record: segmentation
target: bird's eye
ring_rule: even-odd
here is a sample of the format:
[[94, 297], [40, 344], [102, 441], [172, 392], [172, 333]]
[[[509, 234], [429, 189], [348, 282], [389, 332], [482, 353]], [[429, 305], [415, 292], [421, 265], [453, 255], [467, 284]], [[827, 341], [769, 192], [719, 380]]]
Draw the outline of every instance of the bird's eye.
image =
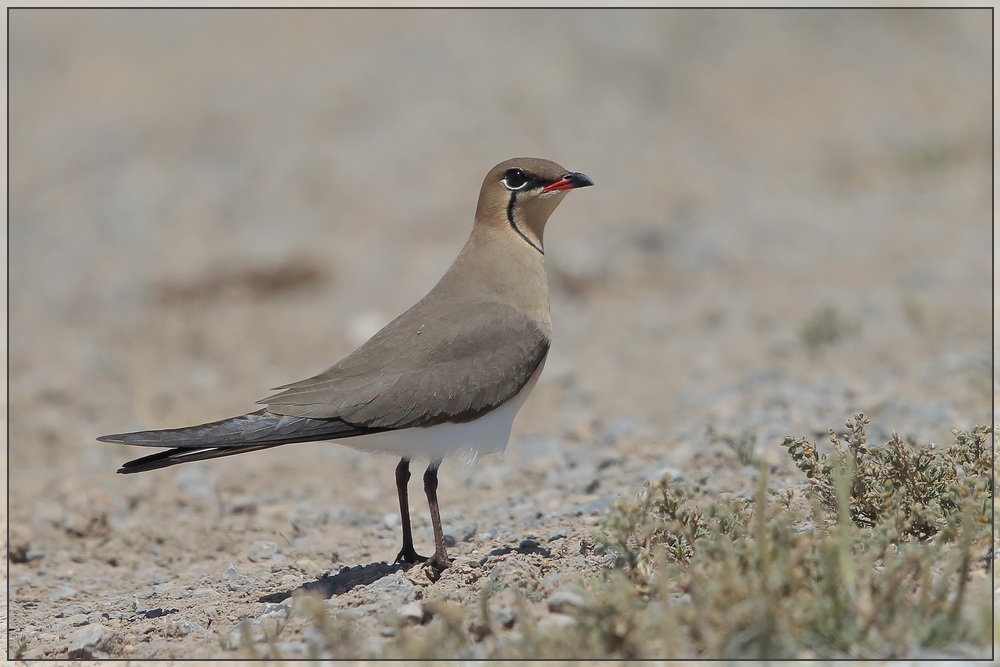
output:
[[507, 189], [512, 190], [521, 190], [527, 185], [528, 180], [523, 171], [515, 168], [505, 172], [502, 182]]

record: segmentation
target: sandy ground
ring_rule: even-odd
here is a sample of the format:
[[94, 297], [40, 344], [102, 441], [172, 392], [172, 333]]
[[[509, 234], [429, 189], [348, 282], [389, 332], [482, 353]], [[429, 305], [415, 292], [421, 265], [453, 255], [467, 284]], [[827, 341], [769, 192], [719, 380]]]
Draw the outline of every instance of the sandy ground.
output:
[[[510, 642], [527, 619], [558, 630], [553, 596], [606, 566], [591, 537], [610, 502], [665, 472], [691, 480], [705, 474], [719, 492], [749, 491], [753, 472], [709, 434], [753, 434], [778, 483], [799, 483], [779, 445], [785, 434], [818, 437], [858, 410], [871, 415], [874, 441], [896, 430], [921, 442], [947, 442], [951, 429], [991, 422], [991, 29], [988, 11], [27, 11], [10, 13], [9, 649], [29, 658], [198, 658], [247, 656], [244, 634], [259, 643], [292, 590], [317, 589], [330, 619], [353, 634], [350, 646], [377, 653], [396, 641], [394, 619], [433, 599], [474, 606], [485, 584], [502, 592], [490, 602]], [[137, 451], [94, 441], [100, 433], [191, 424], [245, 412], [272, 387], [321, 371], [423, 295], [450, 263], [467, 236], [481, 178], [494, 163], [519, 154], [546, 157], [591, 176], [598, 186], [571, 194], [551, 219], [546, 236], [555, 340], [545, 373], [517, 421], [509, 449], [470, 468], [445, 462], [439, 494], [457, 565], [435, 583], [421, 570], [387, 566], [399, 548], [392, 460], [314, 443], [124, 478], [114, 470]], [[280, 636], [286, 655], [302, 655], [317, 639], [307, 620], [297, 619]], [[414, 483], [417, 549], [431, 547], [426, 507]], [[512, 612], [514, 590], [531, 590], [537, 609]]]

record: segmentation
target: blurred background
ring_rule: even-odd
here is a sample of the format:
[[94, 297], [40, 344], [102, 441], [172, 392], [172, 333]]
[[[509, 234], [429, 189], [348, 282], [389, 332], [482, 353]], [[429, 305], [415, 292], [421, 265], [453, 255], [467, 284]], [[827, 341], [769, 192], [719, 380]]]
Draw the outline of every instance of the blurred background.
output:
[[[9, 14], [10, 451], [12, 507], [23, 507], [69, 477], [106, 487], [157, 483], [113, 477], [114, 468], [135, 453], [93, 441], [100, 433], [188, 424], [245, 412], [272, 387], [322, 371], [423, 295], [443, 273], [468, 235], [482, 177], [496, 162], [519, 155], [546, 157], [590, 176], [597, 186], [571, 195], [554, 215], [545, 233], [556, 338], [546, 372], [516, 425], [509, 458], [531, 456], [516, 443], [541, 436], [597, 453], [620, 434], [646, 433], [633, 447], [663, 460], [705, 447], [708, 427], [724, 433], [754, 432], [765, 451], [787, 435], [820, 435], [858, 410], [871, 414], [876, 438], [897, 430], [923, 442], [947, 439], [951, 429], [991, 421], [991, 20], [989, 10], [488, 10], [91, 10], [12, 10]], [[219, 472], [289, 464], [270, 471], [272, 484], [308, 475], [308, 461], [354, 462], [345, 449], [306, 445], [207, 465]], [[378, 487], [391, 494], [391, 462], [362, 463], [380, 466]]]
[[[584, 543], [615, 497], [633, 497], [644, 480], [710, 477], [711, 493], [750, 493], [758, 457], [769, 464], [772, 484], [804, 485], [780, 442], [790, 434], [822, 443], [857, 410], [870, 415], [869, 442], [883, 442], [894, 430], [919, 442], [951, 442], [951, 429], [992, 422], [992, 14], [983, 10], [46, 10], [9, 10], [9, 407], [11, 638], [30, 636], [28, 657], [64, 655], [77, 623], [67, 605], [122, 619], [122, 656], [203, 657], [222, 650], [212, 628], [181, 637], [151, 631], [133, 595], [159, 582], [223, 590], [207, 621], [197, 599], [157, 601], [182, 619], [228, 632], [235, 620], [262, 613], [255, 597], [230, 595], [227, 578], [234, 562], [269, 590], [286, 590], [327, 571], [389, 559], [399, 549], [392, 460], [325, 444], [305, 444], [135, 476], [115, 476], [119, 464], [148, 452], [95, 442], [98, 434], [200, 423], [246, 412], [272, 388], [324, 370], [427, 292], [454, 259], [469, 232], [482, 178], [494, 164], [514, 156], [542, 156], [590, 176], [597, 185], [567, 196], [545, 230], [555, 338], [545, 372], [517, 420], [507, 453], [470, 467], [447, 463], [441, 478], [442, 520], [461, 555], [553, 534]], [[250, 561], [261, 540], [288, 554], [298, 574]], [[431, 540], [424, 505], [414, 488], [414, 533], [419, 545]], [[552, 559], [550, 566], [577, 577], [580, 557]]]

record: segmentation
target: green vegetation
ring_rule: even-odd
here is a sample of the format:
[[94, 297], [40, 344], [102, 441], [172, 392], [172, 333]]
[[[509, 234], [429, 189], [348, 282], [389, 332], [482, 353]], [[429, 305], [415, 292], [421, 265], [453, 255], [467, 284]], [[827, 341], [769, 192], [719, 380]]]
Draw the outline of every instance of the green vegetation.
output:
[[[699, 504], [700, 488], [648, 483], [635, 502], [619, 502], [609, 513], [602, 545], [618, 555], [618, 564], [641, 597], [668, 607], [679, 636], [660, 656], [788, 658], [818, 657], [891, 658], [912, 655], [918, 649], [944, 650], [953, 646], [960, 655], [989, 645], [990, 586], [983, 576], [973, 594], [969, 584], [973, 571], [990, 567], [990, 537], [993, 484], [989, 426], [956, 433], [953, 446], [918, 448], [894, 435], [883, 447], [867, 448], [865, 430], [869, 420], [860, 414], [846, 424], [849, 432], [841, 438], [831, 432], [834, 453], [824, 456], [808, 440], [787, 438], [783, 444], [810, 481], [811, 492], [803, 496], [788, 488], [781, 493], [768, 489], [763, 473], [753, 502], [722, 499]], [[649, 628], [653, 632], [667, 620], [663, 615]]]
[[[993, 483], [992, 459], [997, 441], [990, 426], [957, 432], [952, 445], [920, 447], [895, 435], [882, 446], [868, 446], [865, 429], [870, 420], [858, 413], [840, 437], [832, 431], [828, 454], [804, 438], [787, 438], [783, 444], [807, 481], [794, 488], [773, 489], [762, 466], [752, 498], [715, 497], [704, 488], [705, 478], [694, 484], [646, 483], [634, 500], [619, 500], [610, 509], [596, 538], [597, 548], [613, 556], [613, 564], [600, 578], [580, 583], [578, 599], [558, 614], [548, 614], [526, 593], [516, 593], [516, 626], [504, 630], [490, 612], [490, 599], [501, 592], [484, 580], [479, 605], [459, 605], [447, 600], [427, 601], [424, 608], [435, 619], [425, 627], [397, 623], [381, 656], [415, 658], [559, 658], [563, 659], [712, 658], [817, 658], [986, 657], [990, 652]], [[313, 620], [328, 649], [342, 657], [361, 648], [342, 632], [334, 632], [320, 602]], [[751, 456], [755, 438], [744, 433], [733, 453]], [[544, 625], [558, 615], [564, 623]]]

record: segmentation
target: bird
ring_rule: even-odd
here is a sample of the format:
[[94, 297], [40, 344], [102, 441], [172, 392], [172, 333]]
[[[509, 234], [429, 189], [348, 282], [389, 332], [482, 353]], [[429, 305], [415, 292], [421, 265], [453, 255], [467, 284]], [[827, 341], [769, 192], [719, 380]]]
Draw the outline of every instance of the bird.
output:
[[[450, 565], [441, 524], [437, 493], [439, 468], [446, 456], [463, 456], [471, 461], [506, 449], [514, 418], [535, 385], [544, 366], [552, 336], [543, 236], [550, 215], [569, 191], [594, 185], [590, 177], [541, 158], [512, 158], [493, 167], [483, 180], [471, 233], [456, 259], [429, 293], [337, 363], [313, 377], [274, 388], [278, 392], [256, 402], [266, 407], [235, 417], [187, 427], [141, 431], [100, 436], [101, 442], [167, 449], [123, 464], [116, 472], [130, 474], [303, 442], [328, 441], [365, 451], [401, 457], [394, 471], [402, 526], [402, 545], [394, 563], [426, 563], [439, 572]], [[411, 530], [408, 493], [411, 460], [430, 460], [422, 478], [434, 535], [434, 554], [429, 558], [416, 553]]]

